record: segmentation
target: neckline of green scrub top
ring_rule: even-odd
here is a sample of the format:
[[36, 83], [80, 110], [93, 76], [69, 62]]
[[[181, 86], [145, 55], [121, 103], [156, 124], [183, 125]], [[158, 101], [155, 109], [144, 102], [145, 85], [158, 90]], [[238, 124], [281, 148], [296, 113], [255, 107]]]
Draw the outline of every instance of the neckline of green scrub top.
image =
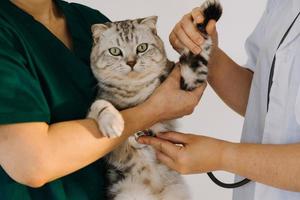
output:
[[[60, 0], [53, 0], [53, 2], [57, 7], [59, 11], [65, 18], [68, 32], [71, 38], [72, 48], [72, 49], [69, 48], [55, 35], [44, 25], [40, 22], [36, 20], [33, 16], [28, 13], [20, 8], [9, 0], [5, 0], [3, 1], [7, 1], [8, 4], [7, 4], [10, 8], [15, 10], [17, 15], [19, 15], [21, 20], [25, 23], [34, 23], [38, 25], [42, 29], [46, 32], [63, 48], [72, 55], [77, 58], [80, 58], [85, 57], [79, 53], [81, 53], [79, 48], [77, 48], [77, 43], [76, 38], [80, 38], [79, 36], [77, 37], [76, 33], [77, 33], [73, 28], [73, 26], [69, 24], [73, 22], [72, 16], [68, 14], [68, 12], [64, 6], [62, 1]], [[81, 61], [83, 60], [78, 59]]]

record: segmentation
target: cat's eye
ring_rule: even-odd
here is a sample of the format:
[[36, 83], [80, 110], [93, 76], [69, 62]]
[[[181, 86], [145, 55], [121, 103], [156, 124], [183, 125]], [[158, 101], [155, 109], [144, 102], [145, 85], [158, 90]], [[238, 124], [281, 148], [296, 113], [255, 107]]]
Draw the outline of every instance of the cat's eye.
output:
[[118, 48], [117, 47], [113, 47], [109, 49], [110, 54], [114, 56], [121, 56], [122, 55], [122, 51]]
[[145, 52], [148, 48], [148, 44], [147, 43], [143, 43], [139, 45], [138, 45], [137, 49], [137, 53], [141, 53]]

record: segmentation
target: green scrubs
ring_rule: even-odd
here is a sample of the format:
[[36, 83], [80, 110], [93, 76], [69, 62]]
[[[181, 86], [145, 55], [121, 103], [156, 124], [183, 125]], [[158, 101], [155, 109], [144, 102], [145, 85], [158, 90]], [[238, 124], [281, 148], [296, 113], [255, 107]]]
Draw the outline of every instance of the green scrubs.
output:
[[[67, 19], [68, 28], [71, 34], [73, 43], [73, 51], [70, 50], [44, 26], [27, 13], [23, 11], [7, 0], [0, 0], [0, 124], [8, 124], [26, 122], [45, 122], [49, 124], [65, 121], [85, 118], [88, 109], [96, 95], [96, 82], [91, 72], [89, 58], [92, 45], [91, 25], [95, 23], [103, 23], [109, 20], [99, 12], [78, 4], [55, 0], [56, 4]], [[105, 200], [105, 164], [100, 160], [72, 174], [47, 184], [40, 188], [35, 189], [17, 183], [8, 176], [0, 166], [0, 200], [85, 200], [90, 199]]]

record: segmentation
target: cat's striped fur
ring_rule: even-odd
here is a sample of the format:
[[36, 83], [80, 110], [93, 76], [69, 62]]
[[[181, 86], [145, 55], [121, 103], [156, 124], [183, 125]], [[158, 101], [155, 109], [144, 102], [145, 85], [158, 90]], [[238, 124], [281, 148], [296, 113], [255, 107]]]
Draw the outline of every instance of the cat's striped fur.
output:
[[[99, 94], [96, 101], [92, 105], [88, 117], [96, 119], [103, 134], [108, 137], [116, 137], [120, 136], [124, 128], [124, 122], [122, 117], [118, 110], [125, 109], [139, 104], [147, 99], [169, 74], [172, 70], [175, 64], [167, 59], [162, 40], [157, 34], [156, 27], [157, 17], [150, 17], [146, 18], [102, 24], [97, 24], [92, 27], [94, 42], [91, 58], [92, 69], [95, 76], [99, 82]], [[160, 163], [156, 160], [154, 151], [151, 147], [143, 145], [137, 143], [133, 135], [123, 144], [106, 157], [108, 162], [111, 167], [109, 171], [108, 177], [111, 183], [108, 192], [109, 198], [115, 200], [188, 200], [189, 196], [188, 191], [180, 175]], [[201, 84], [206, 81], [208, 70], [207, 66], [212, 44], [211, 40], [204, 29], [202, 32], [206, 39], [204, 43], [201, 47], [203, 50], [198, 56], [186, 50], [184, 50], [180, 58], [181, 76], [181, 88], [187, 90], [193, 90]], [[222, 9], [218, 1], [214, 0], [208, 0], [201, 6], [205, 18], [218, 20], [221, 14]], [[174, 121], [165, 122], [157, 124], [150, 128], [148, 133], [153, 134], [170, 130], [174, 130]]]

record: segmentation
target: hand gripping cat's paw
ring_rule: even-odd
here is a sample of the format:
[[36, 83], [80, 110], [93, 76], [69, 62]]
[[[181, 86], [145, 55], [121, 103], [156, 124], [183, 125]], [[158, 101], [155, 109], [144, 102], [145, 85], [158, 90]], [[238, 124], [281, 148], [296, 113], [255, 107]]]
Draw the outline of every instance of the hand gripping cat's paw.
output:
[[96, 100], [92, 105], [90, 109], [90, 111], [88, 115], [88, 118], [92, 118], [96, 120], [101, 131], [103, 135], [109, 138], [113, 138], [121, 136], [122, 133], [124, 129], [124, 121], [122, 116], [118, 110], [110, 103], [108, 101], [102, 100]]

